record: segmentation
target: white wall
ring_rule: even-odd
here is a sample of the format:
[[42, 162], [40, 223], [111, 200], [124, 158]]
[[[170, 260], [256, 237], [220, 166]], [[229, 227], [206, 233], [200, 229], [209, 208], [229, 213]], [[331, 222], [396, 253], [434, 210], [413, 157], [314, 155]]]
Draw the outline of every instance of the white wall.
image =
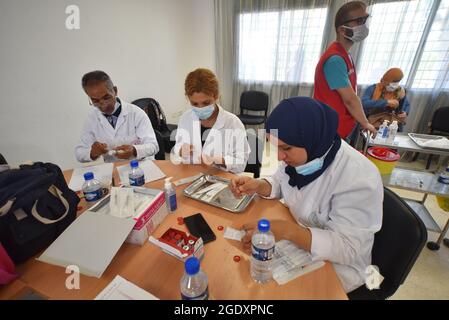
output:
[[[77, 166], [73, 150], [79, 138], [81, 128], [89, 109], [88, 100], [80, 85], [82, 74], [97, 69], [106, 71], [118, 87], [120, 96], [129, 102], [141, 97], [153, 97], [160, 102], [168, 118], [172, 123], [176, 122], [180, 112], [188, 107], [183, 90], [184, 79], [188, 72], [198, 67], [215, 68], [214, 19], [213, 0], [69, 0], [0, 0], [0, 151], [10, 163], [16, 164], [28, 160], [53, 162], [65, 169]], [[73, 4], [79, 6], [81, 15], [80, 30], [68, 31], [65, 26], [66, 17], [65, 8]]]

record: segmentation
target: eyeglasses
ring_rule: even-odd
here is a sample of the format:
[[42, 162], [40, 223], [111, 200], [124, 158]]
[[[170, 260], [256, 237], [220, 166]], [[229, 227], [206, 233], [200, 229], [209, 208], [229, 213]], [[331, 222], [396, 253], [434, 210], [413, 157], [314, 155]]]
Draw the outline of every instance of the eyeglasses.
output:
[[98, 99], [94, 102], [89, 98], [88, 97], [89, 103], [89, 104], [97, 107], [102, 105], [107, 104], [113, 100], [114, 98], [114, 96], [110, 95], [109, 96]]
[[356, 18], [345, 21], [343, 24], [346, 24], [352, 22], [357, 22], [358, 25], [362, 25], [366, 23], [368, 19], [369, 18], [372, 16], [368, 15], [367, 16], [361, 17]]

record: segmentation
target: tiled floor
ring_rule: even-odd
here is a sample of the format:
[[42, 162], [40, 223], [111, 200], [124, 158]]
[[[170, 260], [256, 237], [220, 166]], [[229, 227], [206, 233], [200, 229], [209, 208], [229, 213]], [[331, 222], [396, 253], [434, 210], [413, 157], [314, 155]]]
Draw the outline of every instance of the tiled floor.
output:
[[[431, 251], [425, 247], [422, 251], [413, 268], [409, 274], [405, 282], [391, 299], [395, 300], [418, 299], [449, 299], [449, 249], [442, 244], [439, 251]], [[432, 216], [442, 229], [449, 217], [449, 212], [444, 212], [438, 205], [435, 196], [429, 196], [425, 203]], [[261, 175], [264, 176], [270, 175], [277, 170], [278, 164], [276, 153], [271, 150], [265, 149], [263, 165]], [[420, 199], [423, 197], [418, 193], [410, 192], [402, 190], [392, 189], [401, 196], [413, 199]], [[412, 163], [401, 163], [402, 167], [424, 168], [425, 164], [423, 160]], [[428, 232], [428, 241], [436, 241], [439, 235], [434, 232]]]

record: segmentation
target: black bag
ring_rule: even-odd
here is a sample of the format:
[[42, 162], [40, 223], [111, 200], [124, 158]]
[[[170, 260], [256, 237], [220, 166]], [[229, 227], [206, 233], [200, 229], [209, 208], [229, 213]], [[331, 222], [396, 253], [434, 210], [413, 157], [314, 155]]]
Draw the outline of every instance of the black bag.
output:
[[11, 169], [0, 173], [0, 241], [13, 261], [17, 264], [24, 262], [49, 246], [76, 218], [77, 206], [80, 200], [76, 193], [68, 188], [62, 172], [58, 166], [50, 163], [43, 163], [39, 162], [31, 165], [23, 165], [18, 169]]

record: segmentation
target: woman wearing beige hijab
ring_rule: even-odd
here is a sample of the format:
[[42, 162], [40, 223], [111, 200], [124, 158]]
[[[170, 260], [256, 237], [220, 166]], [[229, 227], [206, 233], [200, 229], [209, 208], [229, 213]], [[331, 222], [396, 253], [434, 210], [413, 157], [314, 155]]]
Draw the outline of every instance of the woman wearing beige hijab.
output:
[[375, 126], [384, 121], [385, 119], [390, 121], [397, 120], [399, 124], [399, 131], [402, 131], [402, 128], [405, 123], [410, 110], [410, 105], [406, 97], [406, 92], [404, 88], [399, 85], [404, 76], [402, 70], [398, 68], [391, 68], [385, 73], [380, 82], [367, 88], [362, 98], [362, 104], [370, 122], [376, 122]]

